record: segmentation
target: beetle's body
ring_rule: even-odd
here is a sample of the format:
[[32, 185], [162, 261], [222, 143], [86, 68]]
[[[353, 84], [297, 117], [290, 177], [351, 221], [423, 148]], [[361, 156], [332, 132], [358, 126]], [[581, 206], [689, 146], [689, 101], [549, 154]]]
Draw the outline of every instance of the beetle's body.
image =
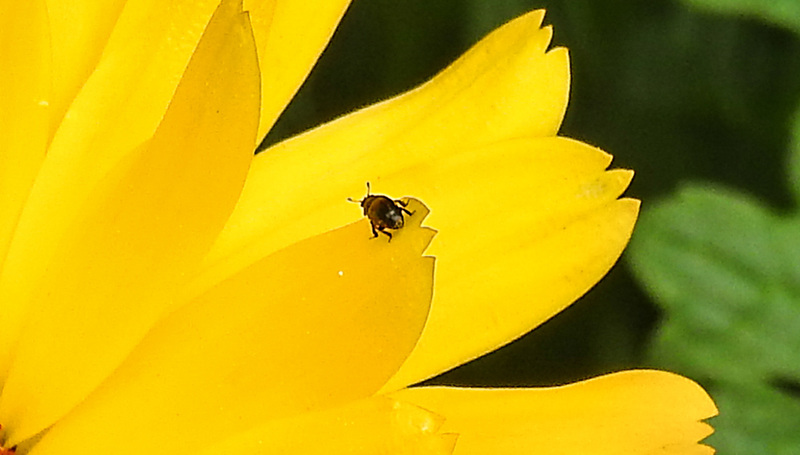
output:
[[363, 213], [370, 221], [373, 234], [373, 238], [378, 237], [379, 232], [388, 236], [391, 242], [392, 234], [386, 229], [396, 230], [404, 227], [404, 221], [403, 212], [409, 215], [413, 214], [406, 209], [407, 203], [400, 200], [394, 200], [384, 195], [374, 195], [370, 194], [370, 187], [368, 181], [367, 185], [368, 191], [366, 196], [359, 201], [348, 199], [352, 202], [359, 202], [363, 209]]

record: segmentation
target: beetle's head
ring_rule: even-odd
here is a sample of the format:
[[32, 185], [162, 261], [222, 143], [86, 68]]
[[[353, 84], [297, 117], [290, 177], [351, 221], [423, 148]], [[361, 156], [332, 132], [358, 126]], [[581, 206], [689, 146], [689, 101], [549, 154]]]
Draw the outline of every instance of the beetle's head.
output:
[[404, 225], [404, 220], [401, 209], [394, 208], [388, 212], [386, 218], [387, 223], [391, 229], [401, 229]]

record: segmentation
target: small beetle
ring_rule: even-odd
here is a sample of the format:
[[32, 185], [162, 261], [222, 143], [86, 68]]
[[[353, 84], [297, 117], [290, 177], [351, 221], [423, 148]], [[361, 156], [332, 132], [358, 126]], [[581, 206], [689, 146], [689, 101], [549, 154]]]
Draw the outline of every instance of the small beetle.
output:
[[403, 213], [410, 215], [414, 214], [406, 209], [407, 203], [400, 200], [393, 200], [384, 195], [374, 195], [370, 194], [370, 183], [367, 181], [367, 195], [362, 200], [355, 200], [348, 198], [350, 202], [360, 203], [364, 214], [370, 221], [373, 234], [373, 238], [378, 237], [378, 232], [388, 235], [390, 243], [393, 235], [385, 229], [390, 229], [394, 230], [402, 228], [404, 225]]

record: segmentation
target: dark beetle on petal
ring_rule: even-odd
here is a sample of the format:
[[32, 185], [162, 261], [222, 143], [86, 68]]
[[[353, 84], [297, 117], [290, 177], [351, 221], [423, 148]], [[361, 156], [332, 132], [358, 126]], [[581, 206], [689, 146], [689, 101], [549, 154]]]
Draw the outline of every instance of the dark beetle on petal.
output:
[[384, 195], [374, 195], [370, 194], [370, 183], [367, 181], [367, 194], [362, 200], [355, 200], [348, 198], [350, 202], [360, 203], [364, 214], [370, 221], [373, 234], [373, 238], [378, 237], [378, 232], [382, 233], [388, 236], [391, 242], [392, 234], [385, 229], [397, 230], [404, 226], [403, 212], [411, 216], [413, 213], [406, 209], [407, 203], [400, 200], [394, 200]]

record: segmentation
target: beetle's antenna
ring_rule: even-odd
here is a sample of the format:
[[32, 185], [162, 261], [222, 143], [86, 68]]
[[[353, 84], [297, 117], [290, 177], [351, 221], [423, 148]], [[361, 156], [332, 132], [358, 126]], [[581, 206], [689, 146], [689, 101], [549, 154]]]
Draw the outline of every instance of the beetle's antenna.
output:
[[[367, 193], [365, 198], [370, 196], [370, 182], [368, 181], [366, 182], [367, 188]], [[347, 199], [349, 202], [360, 203], [365, 199], [360, 200], [355, 200], [349, 197]]]

